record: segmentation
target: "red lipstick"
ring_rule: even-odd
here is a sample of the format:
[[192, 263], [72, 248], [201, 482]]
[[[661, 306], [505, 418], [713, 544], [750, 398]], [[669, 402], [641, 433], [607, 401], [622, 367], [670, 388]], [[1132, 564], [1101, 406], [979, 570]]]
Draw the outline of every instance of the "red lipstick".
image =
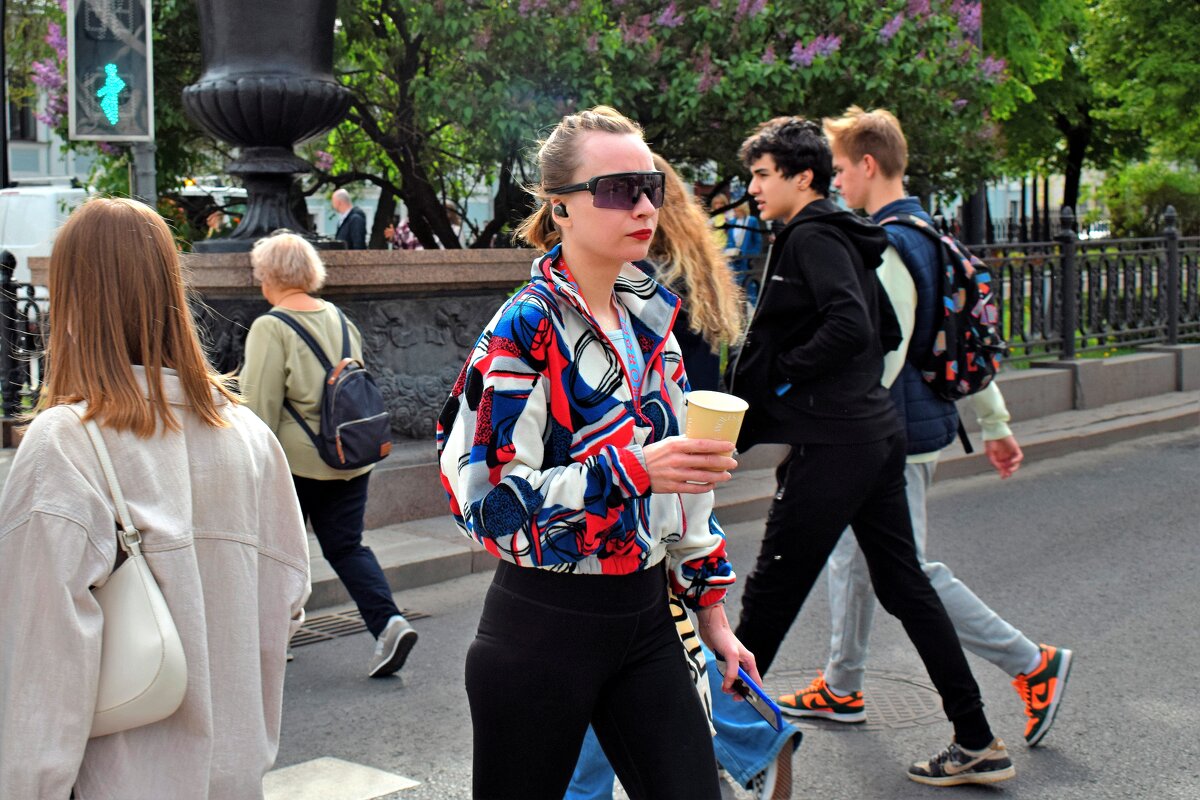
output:
[[654, 232], [650, 229], [642, 229], [627, 235], [643, 241], [650, 239]]

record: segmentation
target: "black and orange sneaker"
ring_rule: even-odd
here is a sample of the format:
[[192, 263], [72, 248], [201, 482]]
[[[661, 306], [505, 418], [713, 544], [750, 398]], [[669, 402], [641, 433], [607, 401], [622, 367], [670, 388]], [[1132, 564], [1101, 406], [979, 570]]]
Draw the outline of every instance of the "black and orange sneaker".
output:
[[908, 770], [908, 777], [915, 782], [936, 786], [951, 786], [967, 784], [986, 784], [997, 783], [1014, 777], [1016, 773], [1002, 740], [995, 738], [985, 749], [978, 751], [969, 750], [952, 741], [948, 747], [928, 760], [914, 763]]
[[1029, 747], [1036, 746], [1048, 731], [1054, 720], [1066, 687], [1072, 661], [1072, 650], [1040, 644], [1041, 661], [1037, 669], [1029, 673], [1017, 675], [1012, 684], [1024, 702], [1027, 721], [1024, 737]]
[[863, 695], [861, 691], [852, 692], [846, 695], [836, 695], [830, 691], [823, 677], [823, 673], [819, 673], [809, 686], [800, 692], [779, 697], [777, 703], [783, 713], [791, 716], [824, 719], [844, 723], [861, 723], [866, 719]]

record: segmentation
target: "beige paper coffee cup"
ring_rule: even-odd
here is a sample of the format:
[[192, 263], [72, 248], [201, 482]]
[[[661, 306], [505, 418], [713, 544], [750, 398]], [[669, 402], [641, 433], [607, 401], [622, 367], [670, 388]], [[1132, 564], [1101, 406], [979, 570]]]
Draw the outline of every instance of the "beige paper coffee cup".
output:
[[724, 440], [735, 446], [748, 403], [737, 396], [719, 392], [704, 390], [697, 390], [685, 394], [686, 413], [685, 422], [685, 434], [687, 438]]

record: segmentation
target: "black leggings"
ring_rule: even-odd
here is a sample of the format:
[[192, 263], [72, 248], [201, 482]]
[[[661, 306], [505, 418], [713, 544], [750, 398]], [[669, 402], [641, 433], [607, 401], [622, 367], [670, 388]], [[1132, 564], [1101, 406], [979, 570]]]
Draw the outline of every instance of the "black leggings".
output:
[[683, 648], [668, 609], [665, 571], [660, 567], [627, 575], [581, 575], [553, 573], [501, 562], [488, 592], [477, 633], [466, 659], [466, 684], [473, 724], [473, 797], [477, 800], [560, 800], [567, 790], [589, 722], [630, 798], [652, 800], [716, 800], [720, 796], [715, 759], [706, 717], [687, 667]]
[[988, 745], [992, 735], [984, 713], [980, 694], [946, 610], [917, 560], [905, 490], [905, 439], [901, 434], [878, 442], [842, 445], [795, 445], [777, 471], [778, 490], [768, 514], [765, 535], [755, 567], [745, 585], [736, 636], [754, 654], [760, 673], [765, 674], [845, 527], [850, 526], [860, 545], [880, 604], [901, 622], [941, 696], [945, 712], [961, 745], [976, 749]]

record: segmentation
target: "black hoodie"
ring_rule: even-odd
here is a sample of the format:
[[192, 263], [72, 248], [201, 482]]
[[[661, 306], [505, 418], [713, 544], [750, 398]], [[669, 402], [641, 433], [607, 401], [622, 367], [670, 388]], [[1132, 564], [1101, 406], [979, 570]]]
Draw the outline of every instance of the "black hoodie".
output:
[[730, 390], [751, 403], [737, 444], [741, 451], [763, 442], [844, 444], [876, 441], [904, 431], [887, 391], [880, 383], [885, 349], [893, 349], [900, 342], [895, 317], [875, 273], [888, 242], [883, 228], [842, 209], [825, 199], [810, 203], [797, 214], [778, 235], [769, 255], [761, 296], [745, 342], [730, 371]]

